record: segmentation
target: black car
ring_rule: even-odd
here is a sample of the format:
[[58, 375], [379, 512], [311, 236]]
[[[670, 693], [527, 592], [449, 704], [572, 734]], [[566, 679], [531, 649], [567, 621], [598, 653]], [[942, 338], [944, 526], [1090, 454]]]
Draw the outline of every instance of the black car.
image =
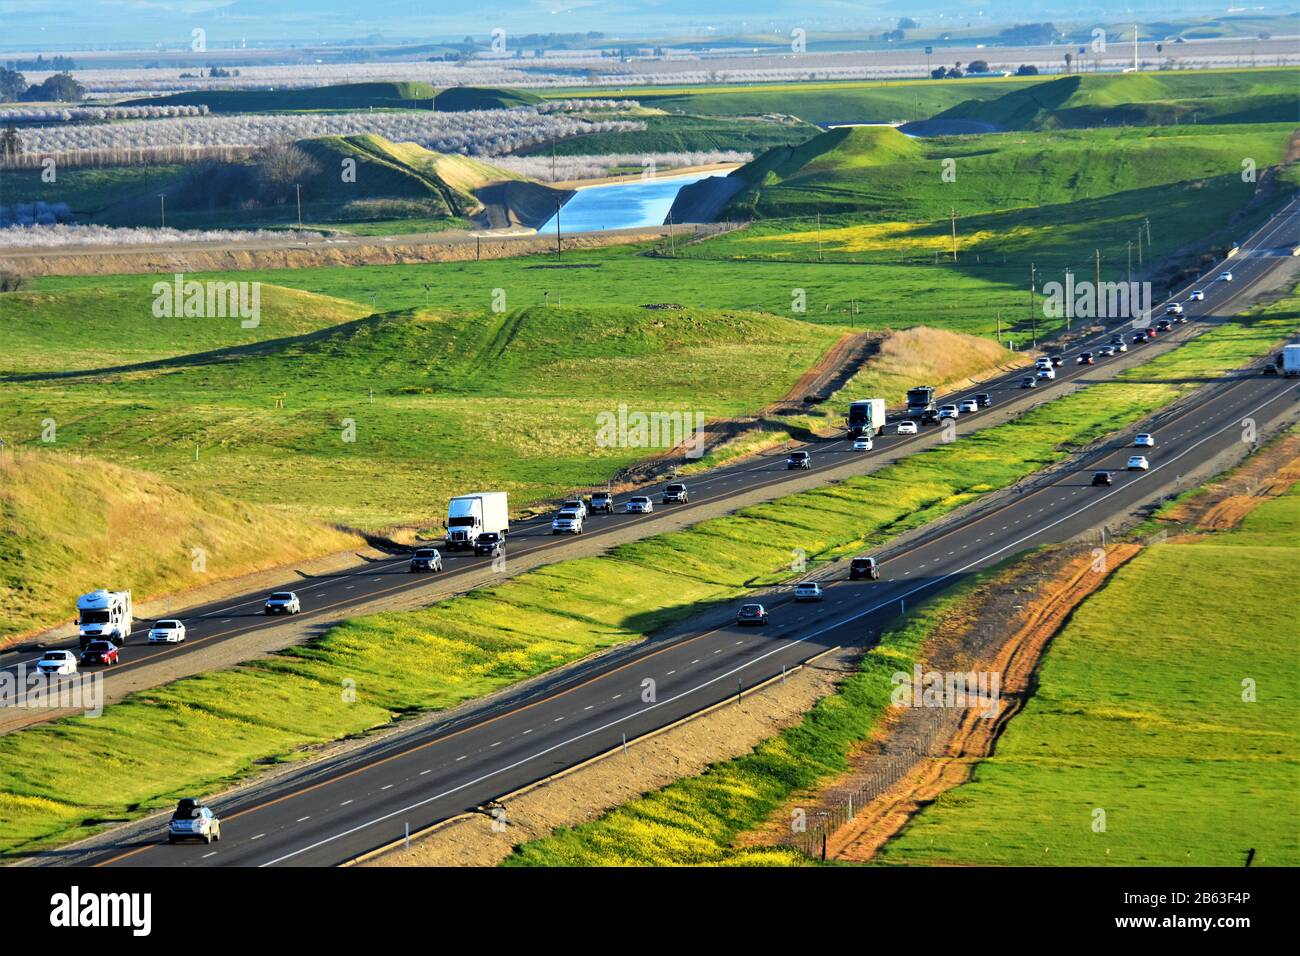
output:
[[921, 424], [937, 424], [940, 418], [938, 409], [933, 408], [923, 410], [921, 417]]
[[1262, 374], [1267, 375], [1278, 375], [1278, 369], [1277, 364], [1273, 361], [1268, 361], [1262, 368]]
[[687, 488], [684, 484], [676, 483], [666, 485], [662, 497], [662, 503], [686, 503], [689, 499]]
[[1131, 340], [1132, 344], [1142, 344], [1148, 341], [1148, 337], [1145, 331], [1134, 333]]
[[1094, 364], [1094, 360], [1093, 353], [1089, 352], [1082, 352], [1077, 359], [1077, 363], [1083, 365], [1089, 365]]
[[850, 580], [865, 578], [872, 580], [880, 580], [879, 566], [874, 558], [865, 556], [859, 556], [852, 559], [850, 566]]
[[811, 461], [810, 454], [805, 451], [797, 451], [790, 454], [787, 459], [787, 469], [809, 469], [811, 465]]
[[989, 407], [992, 403], [991, 395], [988, 393], [979, 393], [974, 397], [979, 407]]
[[492, 532], [483, 532], [476, 538], [474, 545], [474, 552], [475, 556], [489, 555], [493, 557], [498, 556], [504, 552], [504, 538], [500, 533]]
[[1061, 368], [1063, 365], [1063, 358], [1060, 356], [1051, 356], [1051, 362], [1054, 368]]
[[440, 552], [433, 548], [420, 548], [414, 552], [410, 561], [409, 572], [427, 571], [438, 572], [443, 570], [443, 562]]
[[1109, 486], [1113, 484], [1113, 477], [1111, 471], [1098, 471], [1093, 474], [1091, 482], [1092, 486]]
[[1019, 386], [1023, 389], [1037, 388], [1037, 382], [1035, 377], [1031, 376], [1023, 377]]
[[609, 513], [613, 513], [614, 500], [613, 495], [609, 492], [596, 492], [591, 497], [588, 507], [589, 511], [593, 512], [598, 511]]
[[1172, 328], [1172, 324], [1170, 320], [1166, 319], [1163, 319], [1158, 321], [1156, 328], [1160, 332], [1169, 332]]
[[765, 625], [769, 623], [768, 613], [762, 604], [746, 604], [741, 607], [737, 614], [737, 624], [750, 624]]

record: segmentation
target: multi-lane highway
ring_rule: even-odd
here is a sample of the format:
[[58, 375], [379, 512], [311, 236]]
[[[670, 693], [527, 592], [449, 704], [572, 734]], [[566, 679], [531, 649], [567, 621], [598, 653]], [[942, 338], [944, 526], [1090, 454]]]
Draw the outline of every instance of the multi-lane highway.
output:
[[[648, 645], [452, 723], [423, 727], [216, 802], [223, 822], [220, 844], [169, 847], [155, 835], [120, 838], [64, 857], [68, 862], [150, 866], [337, 864], [413, 830], [471, 809], [734, 695], [836, 645], [862, 644], [908, 602], [918, 600], [1030, 547], [1060, 541], [1105, 524], [1168, 491], [1176, 480], [1242, 446], [1244, 419], [1252, 419], [1258, 431], [1295, 414], [1300, 386], [1293, 380], [1247, 372], [1206, 385], [1144, 426], [1154, 436], [1155, 448], [1133, 449], [1130, 436], [1121, 436], [995, 504], [985, 505], [881, 553], [883, 581], [849, 581], [839, 564], [823, 571], [824, 601], [795, 605], [786, 587], [761, 596], [772, 614], [769, 627], [705, 626], [665, 644]], [[1234, 283], [1208, 287], [1206, 306], [1221, 313], [1249, 284], [1280, 264], [1283, 246], [1260, 243], [1233, 260]], [[1135, 451], [1150, 459], [1149, 471], [1127, 471], [1124, 464]], [[1092, 486], [1091, 474], [1100, 468], [1114, 471], [1113, 486]], [[655, 698], [645, 698], [646, 679], [654, 681]]]
[[[1276, 271], [1294, 265], [1289, 253], [1300, 233], [1300, 203], [1292, 201], [1242, 244], [1242, 251], [1230, 261], [1235, 281], [1225, 283], [1214, 278], [1226, 264], [1215, 265], [1204, 280], [1179, 291], [1173, 298], [1181, 301], [1192, 287], [1204, 289], [1205, 300], [1185, 303], [1189, 322], [1148, 346], [1131, 346], [1131, 353], [1085, 367], [1074, 364], [1079, 352], [1095, 350], [1116, 331], [1129, 331], [1128, 323], [1077, 341], [1059, 353], [1065, 362], [1055, 380], [1030, 391], [1020, 389], [1021, 369], [942, 398], [953, 403], [985, 391], [993, 397], [993, 408], [961, 416], [963, 433], [979, 427], [994, 412], [1023, 411], [1076, 385], [1108, 374], [1107, 363], [1114, 365], [1186, 339], [1237, 312]], [[192, 654], [219, 642], [283, 623], [280, 618], [268, 618], [261, 612], [267, 592], [261, 591], [232, 599], [180, 610], [173, 615], [185, 621], [189, 637], [183, 645], [148, 645], [145, 640], [148, 621], [137, 621], [137, 633], [123, 650], [122, 662], [105, 674], [111, 698], [113, 684], [127, 674], [164, 659]], [[428, 575], [408, 573], [406, 555], [392, 559], [366, 562], [336, 574], [287, 581], [275, 589], [296, 591], [302, 600], [302, 620], [336, 618], [350, 610], [429, 585]], [[678, 516], [766, 488], [775, 496], [808, 481], [808, 471], [787, 471], [784, 451], [689, 478], [690, 504], [666, 506]], [[812, 454], [812, 475], [842, 477], [846, 468], [863, 474], [901, 455], [935, 444], [935, 428], [925, 428], [916, 436], [898, 435], [891, 429], [878, 437], [872, 452], [855, 452], [844, 439], [814, 442], [800, 446]], [[560, 560], [573, 553], [571, 538], [551, 536], [549, 515], [514, 525], [508, 548], [512, 568], [524, 566], [518, 559], [526, 557]], [[614, 516], [592, 516], [583, 536], [586, 541], [639, 525], [654, 534], [658, 515], [623, 514], [626, 496], [618, 497]], [[449, 593], [486, 569], [490, 560], [464, 552], [443, 551], [446, 568], [436, 582]], [[36, 657], [29, 651], [0, 654], [0, 669], [33, 667]], [[658, 501], [665, 481], [636, 490]], [[1151, 321], [1163, 317], [1162, 302]]]

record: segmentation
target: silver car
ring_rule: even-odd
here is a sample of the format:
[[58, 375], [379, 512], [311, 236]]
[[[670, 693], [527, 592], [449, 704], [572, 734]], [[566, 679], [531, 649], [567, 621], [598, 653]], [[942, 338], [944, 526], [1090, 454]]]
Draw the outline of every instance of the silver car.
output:
[[208, 844], [221, 839], [221, 828], [220, 821], [212, 811], [195, 798], [182, 798], [168, 823], [167, 839], [169, 844], [188, 839], [199, 839]]

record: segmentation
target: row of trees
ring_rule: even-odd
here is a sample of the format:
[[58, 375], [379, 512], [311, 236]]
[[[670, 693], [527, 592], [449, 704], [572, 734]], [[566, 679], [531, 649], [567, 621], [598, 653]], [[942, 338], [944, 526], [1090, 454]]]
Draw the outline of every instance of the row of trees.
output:
[[0, 68], [0, 102], [28, 101], [51, 102], [79, 102], [85, 97], [85, 88], [70, 73], [64, 72], [51, 75], [39, 84], [28, 84], [24, 75], [20, 72], [7, 68]]

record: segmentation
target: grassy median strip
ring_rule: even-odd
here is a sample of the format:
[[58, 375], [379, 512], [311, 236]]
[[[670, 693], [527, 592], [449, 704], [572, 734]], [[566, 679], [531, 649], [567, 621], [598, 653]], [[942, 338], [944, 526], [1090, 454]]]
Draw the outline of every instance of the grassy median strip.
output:
[[1300, 709], [1294, 693], [1300, 674], [1295, 648], [1294, 558], [1300, 537], [1300, 485], [1256, 507], [1237, 530], [1168, 541], [1149, 548], [1118, 571], [1107, 587], [1084, 602], [1052, 645], [1040, 668], [1040, 689], [1002, 736], [995, 754], [980, 764], [971, 781], [942, 796], [919, 815], [879, 858], [886, 864], [1206, 866], [1260, 866], [1296, 866], [1300, 856], [1295, 824], [1300, 812], [1295, 783], [1300, 773]]
[[1072, 449], [1133, 421], [1270, 347], [1294, 327], [1298, 302], [1290, 298], [1211, 331], [1181, 348], [1119, 377], [1035, 409], [1011, 423], [971, 434], [879, 471], [614, 549], [606, 556], [562, 562], [418, 611], [372, 615], [343, 623], [312, 642], [261, 660], [133, 695], [98, 719], [70, 718], [0, 738], [0, 851], [8, 854], [77, 835], [106, 818], [123, 818], [162, 805], [181, 793], [214, 791], [248, 774], [259, 763], [386, 723], [396, 714], [450, 707], [612, 645], [636, 639], [745, 593], [754, 580], [785, 578], [797, 548], [814, 561], [877, 545], [1068, 456]]

